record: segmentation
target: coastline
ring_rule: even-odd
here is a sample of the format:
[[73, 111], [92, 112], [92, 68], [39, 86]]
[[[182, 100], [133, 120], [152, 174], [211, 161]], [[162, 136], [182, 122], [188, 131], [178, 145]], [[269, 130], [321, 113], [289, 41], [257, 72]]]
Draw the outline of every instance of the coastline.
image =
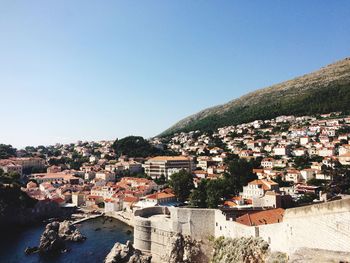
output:
[[104, 213], [104, 216], [113, 218], [118, 220], [124, 223], [133, 228], [134, 228], [134, 218], [133, 214], [128, 212], [119, 211], [117, 212], [110, 212]]
[[88, 260], [90, 262], [103, 262], [106, 256], [115, 244], [117, 242], [124, 244], [129, 240], [133, 241], [133, 229], [118, 220], [110, 220], [101, 216], [96, 218], [90, 218], [80, 224], [76, 224], [77, 227], [82, 234], [88, 238], [85, 241], [80, 243], [68, 242], [69, 252], [56, 255], [43, 256], [39, 254], [33, 254], [29, 256], [24, 253], [25, 249], [29, 246], [32, 247], [37, 245], [45, 228], [45, 224], [41, 224], [37, 226], [30, 226], [19, 229], [18, 228], [10, 229], [8, 228], [6, 232], [2, 232], [0, 242], [1, 246], [0, 251], [0, 262], [27, 263], [50, 262], [62, 263], [69, 262], [84, 263]]
[[71, 217], [73, 217], [77, 217], [73, 219], [71, 218], [70, 221], [74, 224], [72, 225], [81, 223], [91, 219], [94, 219], [100, 217], [108, 217], [116, 219], [129, 226], [134, 228], [134, 217], [133, 213], [129, 212], [118, 211], [116, 212], [104, 212], [100, 211], [100, 214], [91, 214], [91, 211], [88, 210], [83, 208], [79, 208], [83, 213], [76, 214], [72, 214]]
[[82, 223], [88, 220], [94, 219], [99, 217], [103, 217], [104, 215], [103, 213], [101, 214], [88, 216], [84, 218], [80, 219], [77, 220], [72, 222], [71, 224], [73, 225]]

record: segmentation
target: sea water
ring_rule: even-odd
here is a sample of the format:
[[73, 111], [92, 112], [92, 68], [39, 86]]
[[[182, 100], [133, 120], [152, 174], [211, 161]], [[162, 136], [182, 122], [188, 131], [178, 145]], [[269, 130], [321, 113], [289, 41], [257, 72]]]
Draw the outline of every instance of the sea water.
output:
[[117, 242], [126, 243], [127, 240], [133, 240], [133, 228], [115, 219], [109, 218], [99, 218], [88, 220], [77, 226], [80, 232], [88, 238], [85, 241], [76, 243], [68, 242], [66, 247], [70, 248], [68, 252], [53, 256], [43, 256], [38, 254], [26, 255], [24, 251], [26, 247], [38, 246], [41, 234], [44, 232], [45, 225], [29, 227], [20, 229], [12, 229], [0, 230], [0, 263], [71, 263], [87, 263], [91, 262], [95, 263], [102, 262], [113, 246]]

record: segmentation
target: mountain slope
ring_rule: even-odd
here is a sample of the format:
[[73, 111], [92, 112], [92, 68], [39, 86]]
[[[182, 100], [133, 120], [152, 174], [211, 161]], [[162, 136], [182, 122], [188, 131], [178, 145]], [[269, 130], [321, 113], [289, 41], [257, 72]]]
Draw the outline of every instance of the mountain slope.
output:
[[259, 119], [269, 119], [281, 115], [290, 114], [299, 115], [325, 113], [335, 111], [340, 111], [349, 112], [350, 108], [350, 57], [324, 67], [319, 70], [309, 74], [262, 89], [255, 91], [222, 105], [217, 106], [203, 110], [180, 121], [162, 133], [161, 136], [167, 135], [182, 131], [198, 130], [212, 130], [219, 127], [230, 125], [234, 125]]

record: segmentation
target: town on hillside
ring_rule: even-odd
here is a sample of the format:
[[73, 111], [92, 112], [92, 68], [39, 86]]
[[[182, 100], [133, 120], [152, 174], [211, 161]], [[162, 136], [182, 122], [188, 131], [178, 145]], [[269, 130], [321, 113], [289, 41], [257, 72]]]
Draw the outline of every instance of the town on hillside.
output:
[[35, 205], [40, 209], [45, 203], [64, 209], [78, 208], [87, 211], [118, 215], [127, 220], [136, 209], [159, 206], [218, 208], [228, 214], [239, 209], [239, 216], [233, 217], [236, 222], [250, 226], [281, 222], [284, 211], [288, 208], [331, 201], [350, 197], [350, 117], [339, 112], [315, 116], [281, 116], [268, 120], [258, 120], [234, 126], [221, 127], [214, 131], [194, 131], [178, 133], [167, 137], [157, 137], [146, 140], [141, 137], [130, 136], [116, 141], [82, 142], [49, 146], [27, 147], [18, 151], [9, 145], [0, 145], [0, 179], [2, 191], [8, 185], [18, 185], [23, 193], [36, 201]]

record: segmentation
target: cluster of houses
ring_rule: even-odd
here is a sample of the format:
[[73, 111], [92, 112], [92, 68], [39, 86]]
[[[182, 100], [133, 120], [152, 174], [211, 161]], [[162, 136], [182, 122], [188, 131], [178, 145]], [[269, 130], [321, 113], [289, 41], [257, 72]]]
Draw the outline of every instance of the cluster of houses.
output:
[[[23, 191], [35, 199], [42, 200], [48, 199], [63, 205], [83, 206], [98, 209], [104, 207], [106, 212], [119, 211], [131, 211], [136, 208], [161, 205], [175, 206], [179, 204], [172, 190], [156, 183], [157, 179], [162, 178], [167, 181], [174, 173], [185, 170], [192, 174], [195, 186], [203, 179], [214, 180], [220, 178], [227, 170], [227, 157], [234, 155], [240, 159], [260, 161], [260, 167], [253, 170], [258, 179], [248, 183], [240, 195], [224, 201], [224, 207], [287, 207], [292, 198], [297, 198], [308, 192], [317, 193], [319, 187], [309, 184], [311, 179], [331, 180], [333, 175], [329, 171], [340, 165], [350, 165], [350, 155], [349, 134], [350, 117], [335, 113], [315, 117], [311, 116], [296, 117], [292, 116], [282, 116], [269, 120], [259, 120], [238, 125], [219, 128], [212, 135], [198, 131], [184, 132], [173, 135], [170, 139], [158, 138], [149, 139], [154, 147], [172, 149], [179, 156], [158, 156], [146, 158], [140, 158], [136, 156], [116, 156], [112, 146], [114, 141], [88, 142], [79, 142], [72, 144], [50, 146], [52, 154], [41, 157], [25, 157], [0, 160], [0, 168], [6, 172], [15, 172], [25, 177], [24, 171], [31, 167], [40, 168], [47, 167], [47, 172], [27, 175], [29, 181]], [[65, 164], [58, 161], [64, 157], [75, 159], [75, 155], [86, 160], [77, 171]], [[277, 181], [288, 182], [289, 186], [280, 187]]]
[[[350, 146], [349, 142], [350, 134], [350, 116], [343, 116], [338, 112], [316, 116], [304, 116], [300, 117], [290, 116], [282, 116], [269, 120], [259, 120], [234, 126], [230, 126], [219, 128], [211, 135], [198, 131], [184, 132], [176, 134], [168, 141], [163, 141], [167, 148], [187, 156], [195, 156], [197, 168], [193, 171], [195, 184], [202, 179], [215, 179], [221, 176], [226, 171], [225, 160], [229, 154], [234, 154], [242, 159], [259, 161], [261, 166], [252, 171], [258, 176], [258, 181], [253, 181], [247, 185], [239, 196], [225, 202], [225, 206], [252, 206], [256, 207], [263, 206], [279, 207], [285, 206], [290, 202], [290, 198], [299, 199], [305, 192], [318, 194], [319, 187], [311, 185], [311, 179], [327, 181], [332, 180], [332, 174], [331, 170], [338, 166], [350, 165]], [[278, 184], [271, 188], [266, 186], [275, 181], [283, 181], [289, 183], [289, 187], [278, 188]], [[162, 143], [161, 138], [154, 138], [154, 143], [158, 145]], [[255, 193], [249, 196], [246, 191]]]
[[4, 159], [0, 159], [0, 169], [1, 169], [6, 173], [16, 173], [22, 176], [24, 171], [31, 168], [36, 168], [40, 169], [45, 167], [46, 163], [44, 159], [36, 157], [10, 157], [12, 158]]

